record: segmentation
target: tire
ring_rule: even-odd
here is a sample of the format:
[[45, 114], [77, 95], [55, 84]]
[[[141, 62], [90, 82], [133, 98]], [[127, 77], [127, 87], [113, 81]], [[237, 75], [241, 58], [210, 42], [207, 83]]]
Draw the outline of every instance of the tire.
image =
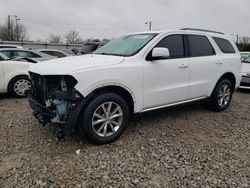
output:
[[25, 97], [25, 90], [30, 88], [31, 86], [31, 84], [29, 78], [26, 76], [18, 76], [14, 78], [9, 82], [8, 89], [9, 94], [15, 97], [22, 98], [20, 97]]
[[104, 93], [97, 96], [89, 103], [80, 116], [78, 124], [79, 129], [81, 134], [83, 134], [88, 140], [94, 144], [100, 145], [107, 144], [113, 142], [119, 138], [124, 131], [127, 125], [129, 117], [129, 111], [128, 106], [125, 100], [120, 96], [114, 93]]
[[213, 93], [212, 94], [209, 101], [211, 110], [218, 112], [220, 112], [226, 110], [230, 104], [232, 97], [233, 92], [233, 88], [231, 83], [229, 80], [225, 79], [224, 79], [220, 81], [219, 81], [214, 89]]

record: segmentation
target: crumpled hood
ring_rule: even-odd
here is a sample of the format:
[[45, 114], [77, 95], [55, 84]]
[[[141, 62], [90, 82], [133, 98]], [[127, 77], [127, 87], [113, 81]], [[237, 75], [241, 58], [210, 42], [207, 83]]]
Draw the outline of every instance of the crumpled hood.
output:
[[241, 71], [243, 75], [246, 75], [247, 73], [250, 74], [250, 63], [242, 63], [242, 67]]
[[87, 55], [77, 56], [61, 58], [51, 60], [37, 63], [29, 67], [28, 70], [32, 72], [37, 73], [41, 75], [64, 75], [84, 69], [94, 68], [99, 67], [112, 65], [120, 63], [124, 60], [124, 57], [118, 56], [101, 55], [95, 54], [89, 54]]

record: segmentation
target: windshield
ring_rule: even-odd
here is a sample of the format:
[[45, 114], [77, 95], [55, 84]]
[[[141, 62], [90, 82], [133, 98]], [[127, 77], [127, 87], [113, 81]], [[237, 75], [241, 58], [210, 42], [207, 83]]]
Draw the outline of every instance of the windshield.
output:
[[243, 63], [250, 63], [250, 56], [244, 60], [243, 59]]
[[129, 35], [121, 37], [110, 42], [104, 46], [98, 49], [93, 53], [95, 54], [113, 55], [122, 56], [130, 56], [134, 55], [140, 51], [144, 46], [156, 36], [156, 34], [135, 34], [133, 35]]

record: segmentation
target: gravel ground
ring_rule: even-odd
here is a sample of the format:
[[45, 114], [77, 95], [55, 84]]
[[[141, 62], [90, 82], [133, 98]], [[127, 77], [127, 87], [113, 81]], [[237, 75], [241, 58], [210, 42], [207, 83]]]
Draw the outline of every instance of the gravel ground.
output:
[[231, 106], [225, 112], [219, 113], [211, 112], [204, 107], [203, 103], [197, 103], [141, 114], [136, 117], [119, 140], [112, 144], [103, 146], [94, 146], [75, 134], [60, 141], [53, 136], [54, 128], [50, 126], [41, 127], [33, 117], [30, 109], [25, 99], [14, 99], [2, 94], [0, 101], [0, 187], [130, 187], [250, 187], [250, 92], [235, 92]]

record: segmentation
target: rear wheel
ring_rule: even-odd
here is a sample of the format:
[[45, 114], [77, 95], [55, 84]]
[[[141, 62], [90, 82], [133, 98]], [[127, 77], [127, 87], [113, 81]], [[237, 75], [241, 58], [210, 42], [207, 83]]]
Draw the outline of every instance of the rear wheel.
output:
[[125, 100], [120, 96], [114, 93], [104, 93], [96, 97], [88, 104], [83, 113], [80, 117], [78, 126], [82, 134], [93, 143], [100, 145], [110, 143], [118, 139], [125, 129], [126, 128], [129, 116], [129, 112], [127, 104]]
[[230, 81], [226, 79], [223, 79], [217, 84], [210, 98], [210, 105], [212, 109], [213, 110], [218, 112], [223, 111], [229, 106], [232, 98], [233, 90], [232, 85]]
[[30, 89], [31, 85], [30, 81], [27, 76], [20, 76], [13, 78], [10, 82], [8, 88], [9, 93], [13, 96], [18, 97], [25, 97], [25, 90]]

